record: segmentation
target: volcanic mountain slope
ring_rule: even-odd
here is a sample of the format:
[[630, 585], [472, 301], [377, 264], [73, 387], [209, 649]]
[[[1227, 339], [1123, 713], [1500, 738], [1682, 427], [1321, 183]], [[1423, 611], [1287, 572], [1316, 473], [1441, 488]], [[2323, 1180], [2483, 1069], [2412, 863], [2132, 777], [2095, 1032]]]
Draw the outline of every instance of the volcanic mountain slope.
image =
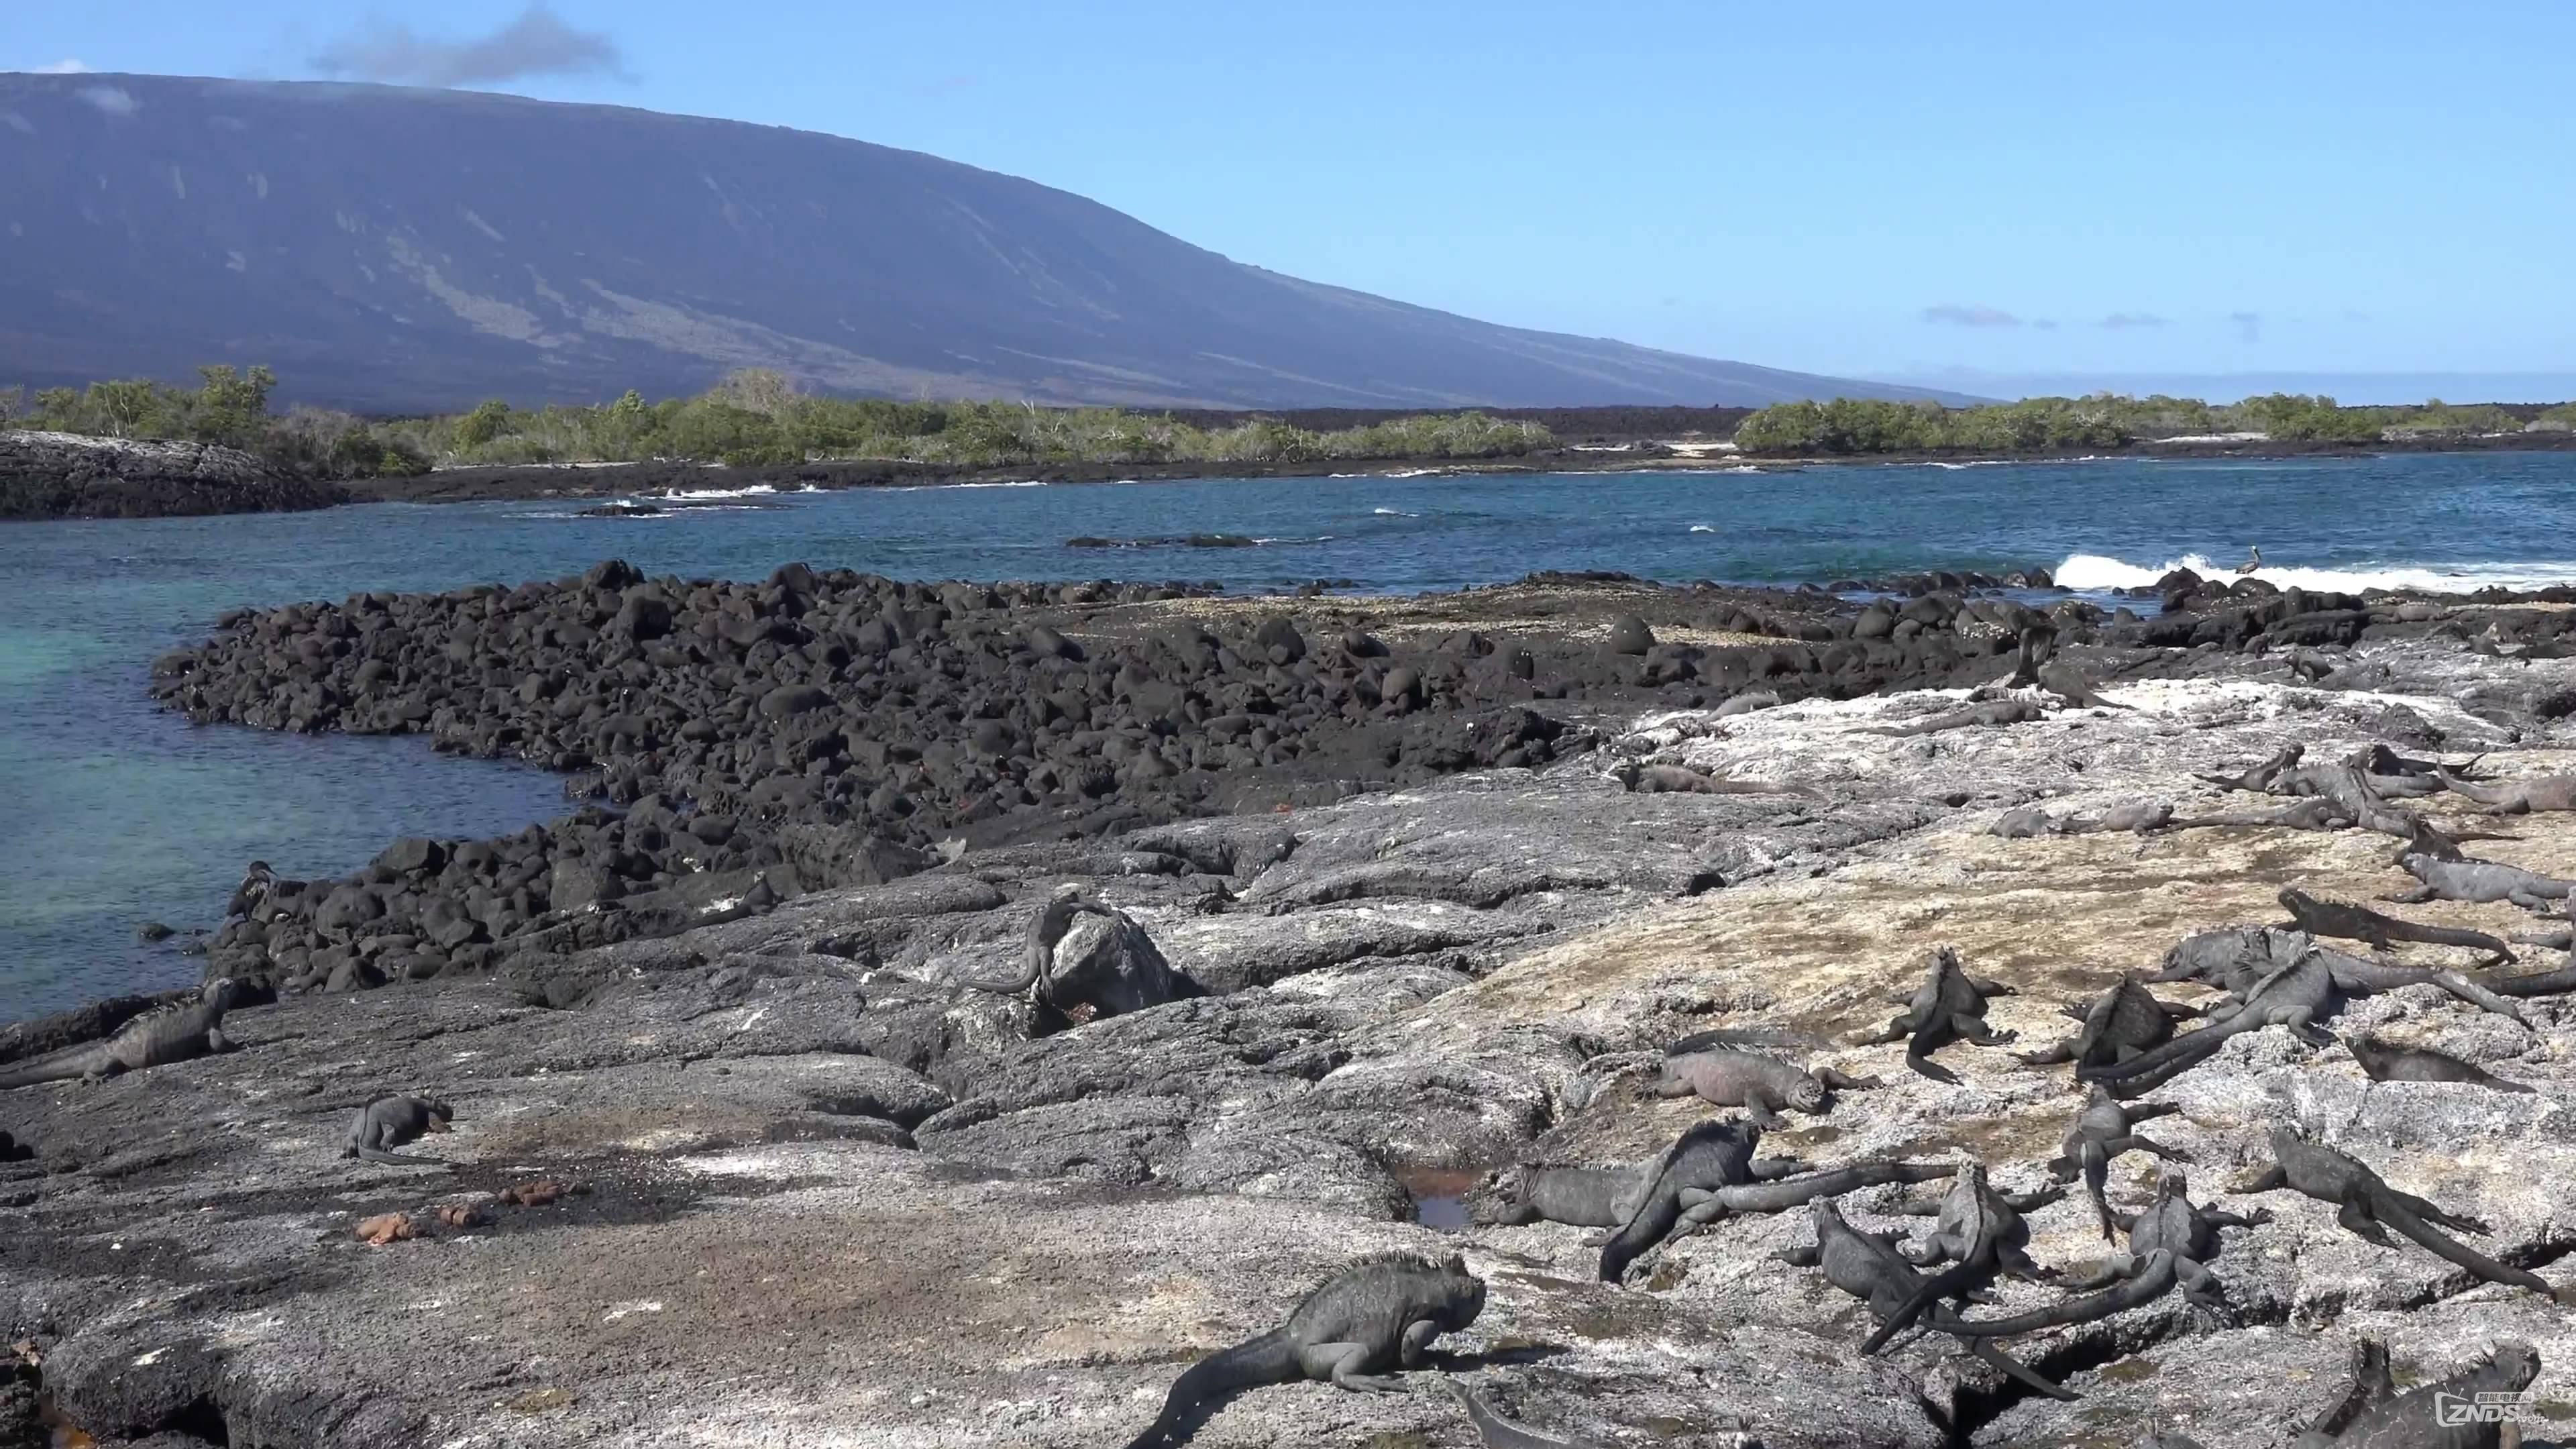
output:
[[1076, 195], [917, 153], [776, 127], [464, 92], [138, 76], [0, 74], [0, 383], [56, 384], [114, 375], [179, 376], [208, 360], [274, 364], [294, 399], [376, 410], [458, 407], [495, 394], [526, 402], [696, 390], [734, 366], [771, 366], [819, 389], [887, 395], [1214, 406], [1410, 406], [1659, 403], [1750, 405], [1797, 397], [1936, 395], [1483, 323], [1234, 263]]

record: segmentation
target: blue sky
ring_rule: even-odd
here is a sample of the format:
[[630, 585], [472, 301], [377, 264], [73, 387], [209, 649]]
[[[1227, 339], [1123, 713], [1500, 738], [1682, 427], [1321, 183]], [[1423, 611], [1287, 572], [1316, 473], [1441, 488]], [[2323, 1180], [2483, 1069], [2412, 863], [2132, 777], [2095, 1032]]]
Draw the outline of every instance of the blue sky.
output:
[[1081, 192], [1231, 258], [1500, 321], [1821, 372], [1914, 378], [2098, 381], [2239, 374], [2488, 374], [2554, 374], [2576, 389], [2576, 169], [2566, 97], [2576, 91], [2576, 5], [2494, 3], [2448, 13], [2396, 4], [2050, 5], [1452, 4], [867, 3], [559, 0], [531, 20], [524, 0], [388, 0], [373, 10], [320, 0], [90, 0], [79, 5], [0, 0], [0, 69], [49, 66], [266, 78], [399, 73], [432, 78], [514, 64], [441, 47], [492, 35], [560, 69], [476, 82], [483, 88], [791, 125], [929, 152]]

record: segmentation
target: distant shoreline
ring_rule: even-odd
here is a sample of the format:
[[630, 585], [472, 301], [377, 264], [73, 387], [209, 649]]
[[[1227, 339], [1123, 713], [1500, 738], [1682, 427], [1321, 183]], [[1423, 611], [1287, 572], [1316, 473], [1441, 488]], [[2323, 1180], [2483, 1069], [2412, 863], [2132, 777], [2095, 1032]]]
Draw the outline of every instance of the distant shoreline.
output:
[[2416, 454], [2576, 451], [2576, 433], [2544, 432], [2355, 444], [2243, 440], [2179, 443], [2143, 441], [2119, 448], [1987, 453], [1922, 452], [1855, 455], [1750, 455], [1713, 451], [1692, 457], [1671, 452], [1663, 441], [1642, 443], [1644, 451], [1562, 450], [1491, 459], [1410, 458], [1257, 464], [1063, 462], [984, 468], [890, 460], [836, 460], [780, 465], [730, 466], [679, 461], [582, 465], [513, 465], [442, 468], [417, 477], [365, 480], [345, 485], [356, 501], [424, 504], [549, 499], [654, 501], [690, 491], [768, 487], [778, 493], [1013, 482], [1096, 483], [1213, 478], [1592, 473], [1752, 470], [1777, 473], [1819, 466], [1845, 467], [2068, 462], [2095, 458], [2278, 459]]

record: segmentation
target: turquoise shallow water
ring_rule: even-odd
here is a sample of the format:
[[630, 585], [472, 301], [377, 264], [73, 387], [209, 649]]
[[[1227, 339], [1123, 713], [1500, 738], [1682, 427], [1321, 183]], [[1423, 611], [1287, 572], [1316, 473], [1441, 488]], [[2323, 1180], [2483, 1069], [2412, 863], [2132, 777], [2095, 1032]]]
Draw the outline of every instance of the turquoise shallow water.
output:
[[[420, 740], [309, 738], [191, 725], [151, 709], [143, 691], [151, 658], [205, 634], [224, 609], [381, 589], [432, 589], [569, 574], [618, 555], [653, 573], [757, 577], [792, 559], [908, 577], [1216, 579], [1238, 590], [1344, 577], [1365, 589], [1411, 591], [1508, 580], [1538, 568], [1615, 568], [1663, 579], [1792, 582], [1935, 568], [2000, 570], [2040, 563], [2091, 589], [2144, 580], [2189, 555], [2232, 563], [2259, 541], [2282, 583], [2537, 583], [2576, 579], [2576, 453], [2249, 462], [2108, 461], [2050, 465], [1827, 467], [1786, 474], [1427, 476], [883, 490], [776, 497], [646, 519], [584, 519], [562, 502], [356, 507], [309, 515], [11, 525], [0, 529], [0, 973], [0, 1021], [118, 990], [193, 981], [198, 963], [134, 938], [142, 921], [210, 926], [247, 860], [264, 857], [286, 874], [339, 873], [364, 862], [397, 834], [478, 835], [506, 832], [564, 809], [557, 780], [514, 765], [434, 757]], [[1068, 549], [1067, 537], [1154, 538], [1218, 532], [1264, 539], [1256, 548]]]

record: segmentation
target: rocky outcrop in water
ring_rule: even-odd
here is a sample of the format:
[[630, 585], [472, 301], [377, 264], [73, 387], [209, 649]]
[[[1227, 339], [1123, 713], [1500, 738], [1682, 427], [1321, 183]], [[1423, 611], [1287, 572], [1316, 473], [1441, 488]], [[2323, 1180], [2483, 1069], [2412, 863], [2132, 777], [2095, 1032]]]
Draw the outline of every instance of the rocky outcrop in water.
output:
[[63, 433], [0, 429], [0, 519], [131, 518], [317, 509], [349, 501], [349, 494], [337, 485], [295, 477], [238, 450], [206, 444], [102, 438]]

